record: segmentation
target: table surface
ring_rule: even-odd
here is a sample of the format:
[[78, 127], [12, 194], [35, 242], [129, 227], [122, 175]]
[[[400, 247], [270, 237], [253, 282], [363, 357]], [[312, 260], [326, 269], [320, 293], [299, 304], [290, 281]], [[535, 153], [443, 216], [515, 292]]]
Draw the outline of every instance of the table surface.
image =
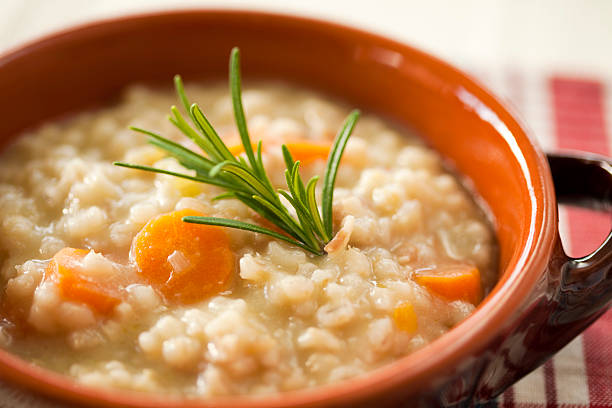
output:
[[[612, 146], [612, 0], [541, 0], [537, 2], [493, 0], [435, 0], [426, 2], [411, 0], [380, 0], [376, 2], [313, 0], [306, 2], [289, 2], [281, 0], [236, 0], [214, 1], [182, 0], [1, 0], [0, 5], [0, 52], [64, 27], [96, 19], [136, 12], [175, 8], [214, 7], [259, 9], [305, 15], [346, 23], [397, 38], [435, 54], [469, 71], [515, 107], [544, 149], [573, 148], [610, 155]], [[490, 406], [517, 407], [590, 407], [612, 408], [612, 312], [609, 312], [584, 334], [575, 340], [548, 362], [509, 390]], [[596, 216], [573, 209], [561, 209], [560, 226], [566, 249], [573, 255], [584, 255], [598, 245], [610, 230], [610, 214]], [[59, 406], [0, 383], [0, 408], [9, 408]]]

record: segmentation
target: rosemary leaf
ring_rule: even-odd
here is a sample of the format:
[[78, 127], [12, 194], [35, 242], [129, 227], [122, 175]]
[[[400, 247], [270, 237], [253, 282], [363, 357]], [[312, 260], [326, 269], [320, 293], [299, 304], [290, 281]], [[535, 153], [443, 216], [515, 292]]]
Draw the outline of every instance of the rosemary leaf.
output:
[[190, 112], [190, 105], [191, 105], [186, 95], [183, 84], [182, 79], [180, 75], [175, 75], [174, 78], [174, 82], [176, 91], [179, 98], [186, 112]]
[[168, 175], [193, 181], [198, 182], [214, 185], [224, 188], [233, 190], [236, 187], [232, 185], [221, 180], [208, 178], [200, 176], [192, 176], [149, 166], [140, 165], [121, 162], [113, 162], [114, 165], [127, 168], [146, 171], [151, 172]]
[[284, 143], [281, 147], [284, 161], [285, 161], [286, 168], [290, 171], [293, 168], [294, 162], [293, 158], [288, 148]]
[[207, 153], [212, 160], [222, 160], [222, 156], [218, 153], [209, 140], [196, 132], [187, 122], [183, 117], [176, 107], [177, 106], [172, 106], [171, 111], [174, 117], [170, 117], [170, 121], [183, 133], [192, 140], [206, 153]]
[[260, 196], [254, 195], [252, 198], [263, 206], [265, 207], [287, 226], [285, 229], [289, 232], [293, 232], [301, 241], [308, 241], [307, 236], [304, 232], [303, 228], [300, 228], [300, 225], [292, 218], [284, 207], [280, 208], [276, 207], [267, 200], [264, 199]]
[[322, 215], [328, 237], [333, 235], [333, 219], [332, 215], [333, 193], [338, 168], [346, 145], [360, 114], [359, 110], [353, 110], [345, 121], [343, 126], [336, 137], [334, 144], [331, 150], [328, 160], [323, 184], [322, 201]]
[[326, 243], [330, 241], [331, 237], [325, 229], [319, 213], [318, 207], [316, 202], [315, 187], [319, 177], [315, 176], [308, 183], [306, 187], [306, 201], [307, 207], [314, 223], [316, 232], [321, 238]]
[[323, 251], [316, 251], [298, 241], [295, 240], [266, 228], [236, 220], [230, 219], [211, 217], [205, 217], [189, 216], [182, 219], [184, 222], [208, 225], [221, 226], [244, 230], [255, 232], [271, 236], [277, 239], [282, 240], [296, 246], [300, 247], [317, 255], [321, 255]]
[[234, 47], [231, 52], [230, 59], [230, 88], [234, 112], [236, 123], [244, 149], [250, 164], [255, 171], [259, 174], [258, 168], [258, 164], [255, 159], [250, 138], [248, 133], [244, 111], [242, 103], [241, 90], [240, 59], [240, 54], [238, 48]]
[[197, 127], [206, 135], [208, 140], [220, 157], [226, 160], [235, 162], [236, 160], [234, 156], [220, 138], [203, 113], [197, 104], [193, 104], [190, 109], [191, 115]]
[[162, 149], [177, 159], [184, 167], [196, 170], [207, 169], [213, 166], [215, 164], [208, 159], [188, 149], [181, 145], [163, 137], [153, 132], [135, 127], [130, 127], [132, 130], [149, 136], [149, 143]]

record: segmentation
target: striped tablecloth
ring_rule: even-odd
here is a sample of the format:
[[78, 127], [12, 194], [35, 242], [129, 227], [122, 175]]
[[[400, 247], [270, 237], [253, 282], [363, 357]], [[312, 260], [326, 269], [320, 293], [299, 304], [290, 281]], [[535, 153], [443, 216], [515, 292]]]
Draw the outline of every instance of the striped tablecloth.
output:
[[[523, 118], [544, 150], [573, 149], [593, 152], [610, 156], [612, 148], [612, 80], [558, 76], [536, 77], [509, 71], [492, 75], [475, 72], [476, 76], [510, 103]], [[486, 407], [514, 408], [612, 408], [612, 309], [586, 331], [551, 359], [507, 391]], [[560, 214], [560, 227], [566, 250], [572, 256], [586, 255], [600, 244], [608, 233], [612, 222], [611, 214], [597, 214], [573, 208], [562, 208]], [[58, 408], [66, 405], [52, 403], [38, 398], [0, 382], [0, 408]]]
[[[525, 76], [517, 72], [489, 75], [476, 72], [476, 76], [513, 105], [545, 151], [566, 150], [582, 150], [610, 156], [612, 149], [612, 79], [571, 77], [556, 75], [544, 77]], [[555, 407], [578, 408], [612, 408], [612, 309], [586, 331], [538, 369], [509, 389], [491, 406], [527, 408], [551, 408]], [[599, 246], [608, 234], [612, 224], [612, 214], [595, 213], [577, 208], [560, 208], [560, 229], [565, 249], [568, 254], [575, 257], [586, 255]]]

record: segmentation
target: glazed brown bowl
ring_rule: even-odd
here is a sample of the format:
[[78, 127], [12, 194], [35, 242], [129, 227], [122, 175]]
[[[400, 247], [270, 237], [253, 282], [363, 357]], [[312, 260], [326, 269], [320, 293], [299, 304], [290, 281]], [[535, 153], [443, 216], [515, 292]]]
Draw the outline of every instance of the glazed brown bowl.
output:
[[[256, 398], [246, 396], [200, 400], [179, 400], [166, 397], [89, 388], [0, 351], [0, 375], [7, 380], [52, 397], [90, 405], [142, 407], [300, 407], [393, 405], [401, 401], [406, 406], [465, 406], [489, 400], [543, 362], [596, 319], [609, 306], [612, 295], [612, 244], [610, 237], [593, 255], [575, 260], [564, 254], [559, 241], [555, 188], [546, 156], [534, 145], [517, 119], [488, 91], [457, 69], [412, 47], [354, 29], [310, 19], [251, 12], [223, 11], [185, 11], [135, 16], [94, 23], [46, 37], [0, 57], [0, 109], [3, 113], [0, 131], [3, 146], [24, 130], [51, 119], [110, 102], [122, 89], [133, 82], [166, 83], [178, 72], [188, 80], [225, 77], [228, 52], [235, 45], [242, 49], [244, 77], [280, 79], [316, 89], [368, 111], [372, 111], [414, 129], [466, 178], [491, 211], [500, 247], [499, 282], [471, 316], [430, 345], [369, 374], [333, 385]], [[551, 156], [555, 181], [562, 197], [583, 202], [598, 202], [609, 210], [612, 181], [608, 159]], [[585, 184], [583, 174], [597, 181]]]

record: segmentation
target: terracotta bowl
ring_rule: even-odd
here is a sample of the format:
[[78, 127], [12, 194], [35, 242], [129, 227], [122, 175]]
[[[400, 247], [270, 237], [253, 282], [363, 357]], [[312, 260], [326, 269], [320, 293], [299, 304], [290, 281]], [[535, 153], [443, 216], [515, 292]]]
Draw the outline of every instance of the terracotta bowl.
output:
[[4, 146], [25, 129], [54, 118], [109, 102], [126, 86], [136, 81], [168, 83], [176, 72], [191, 80], [226, 76], [228, 52], [236, 44], [242, 49], [244, 78], [279, 78], [323, 91], [365, 110], [376, 112], [416, 130], [468, 180], [493, 213], [501, 253], [498, 284], [470, 317], [427, 347], [367, 375], [333, 385], [258, 398], [236, 397], [201, 400], [178, 400], [160, 396], [88, 388], [0, 351], [0, 375], [5, 379], [52, 397], [90, 405], [141, 407], [300, 407], [393, 405], [401, 401], [407, 406], [464, 406], [489, 400], [540, 364], [588, 326], [609, 306], [612, 296], [612, 243], [610, 237], [592, 256], [571, 260], [560, 247], [554, 180], [561, 198], [606, 205], [609, 211], [612, 183], [609, 160], [600, 158], [550, 157], [553, 174], [544, 154], [530, 140], [521, 124], [491, 93], [452, 66], [411, 47], [362, 31], [310, 19], [251, 12], [221, 11], [191, 11], [154, 14], [115, 19], [83, 26], [41, 39], [0, 57], [0, 112], [0, 137]]

